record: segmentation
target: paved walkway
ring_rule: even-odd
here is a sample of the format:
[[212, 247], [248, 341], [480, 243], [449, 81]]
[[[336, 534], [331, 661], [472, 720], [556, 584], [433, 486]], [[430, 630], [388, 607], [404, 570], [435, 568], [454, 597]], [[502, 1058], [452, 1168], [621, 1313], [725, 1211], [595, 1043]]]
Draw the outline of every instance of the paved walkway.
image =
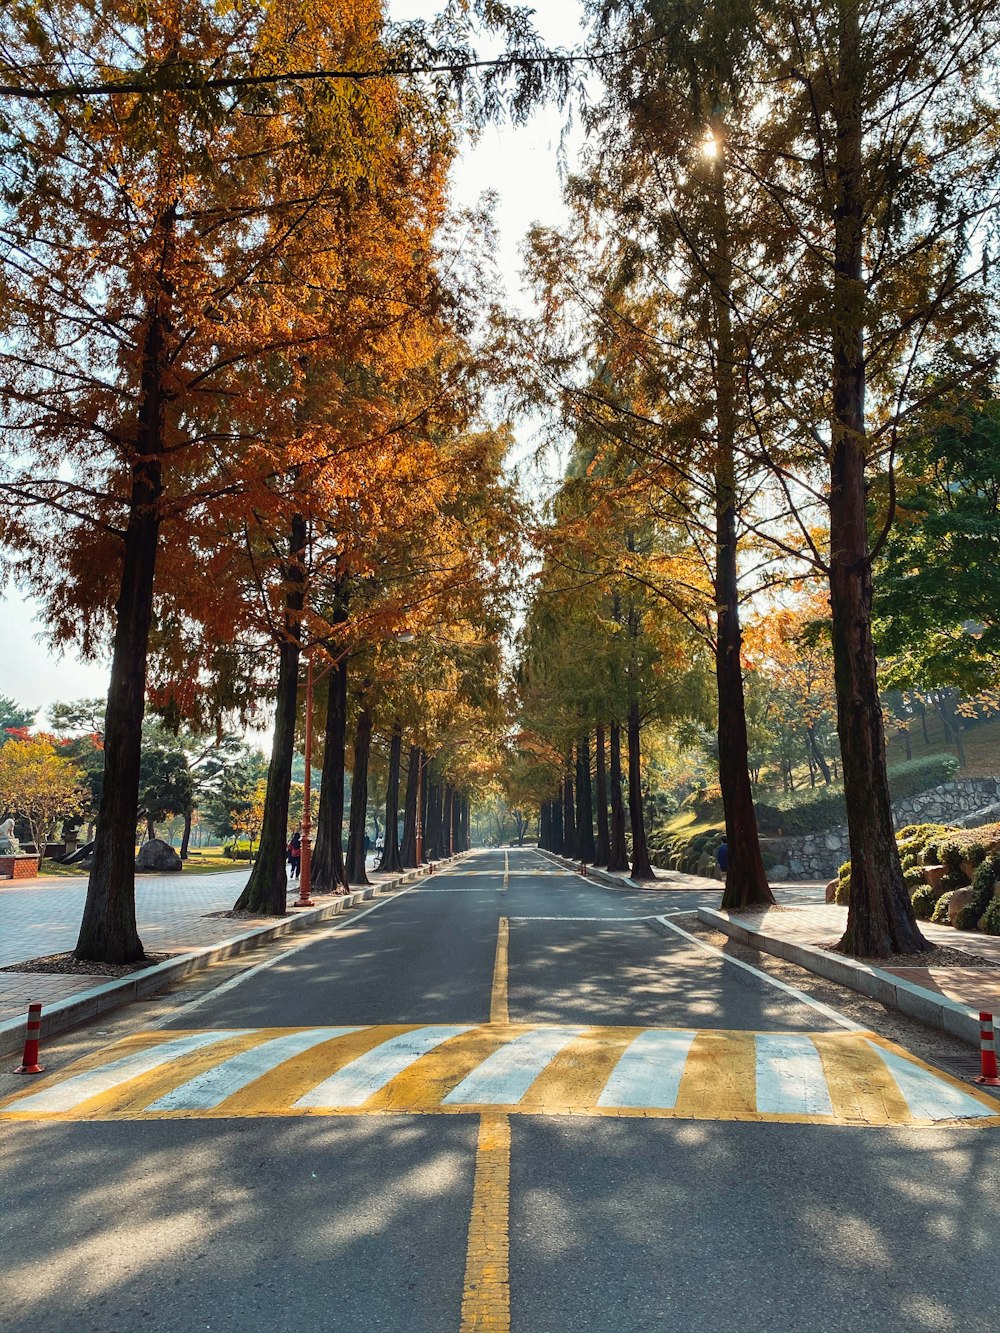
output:
[[[136, 908], [139, 933], [148, 952], [176, 953], [216, 944], [253, 928], [258, 920], [206, 916], [232, 908], [249, 875], [248, 868], [200, 875], [138, 876], [136, 882]], [[86, 877], [0, 881], [0, 967], [9, 967], [28, 959], [71, 950], [76, 944], [86, 896]], [[0, 1022], [24, 1012], [29, 1000], [49, 1003], [81, 994], [108, 981], [108, 977], [0, 971]], [[388, 879], [369, 869], [372, 884]], [[260, 924], [271, 924], [272, 918], [259, 918]]]
[[[778, 909], [730, 914], [733, 920], [753, 930], [796, 943], [829, 949], [842, 935], [847, 921], [847, 908], [833, 904], [799, 905], [781, 905]], [[1000, 968], [979, 968], [970, 960], [969, 967], [896, 967], [879, 965], [883, 970], [975, 1010], [984, 1009], [1000, 1014]], [[1000, 936], [991, 936], [921, 921], [921, 932], [933, 944], [954, 949], [963, 949], [1000, 964]]]

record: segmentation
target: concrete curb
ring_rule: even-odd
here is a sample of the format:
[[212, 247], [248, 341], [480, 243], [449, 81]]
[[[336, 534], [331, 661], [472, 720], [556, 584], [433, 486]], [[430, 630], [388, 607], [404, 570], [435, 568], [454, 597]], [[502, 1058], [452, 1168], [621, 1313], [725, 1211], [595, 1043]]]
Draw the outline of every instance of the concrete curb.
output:
[[[668, 881], [637, 881], [629, 877], [619, 876], [588, 864], [585, 876], [606, 885], [618, 888], [625, 887], [641, 891], [663, 891], [670, 889], [677, 891], [694, 892], [702, 891], [699, 883], [690, 886], [673, 884]], [[533, 850], [562, 868], [580, 874], [580, 863], [536, 847]], [[717, 881], [704, 879], [704, 884], [720, 888], [723, 888]], [[692, 876], [688, 878], [701, 879], [705, 877]]]
[[[435, 862], [435, 872], [428, 868], [408, 871], [392, 880], [353, 890], [346, 895], [333, 897], [319, 906], [277, 919], [274, 924], [254, 928], [214, 944], [185, 952], [177, 957], [121, 978], [113, 979], [43, 1007], [41, 1033], [43, 1039], [68, 1030], [104, 1013], [160, 991], [184, 977], [218, 962], [250, 951], [277, 938], [329, 920], [364, 901], [385, 894], [437, 872], [437, 868], [454, 864], [469, 853], [462, 853]], [[0, 1021], [0, 1056], [20, 1050], [24, 1041], [25, 1016]]]
[[700, 921], [759, 951], [780, 957], [826, 979], [845, 986], [978, 1049], [980, 1044], [978, 1012], [885, 971], [817, 947], [794, 943], [754, 931], [730, 918], [726, 913], [706, 908], [697, 908], [697, 916]]

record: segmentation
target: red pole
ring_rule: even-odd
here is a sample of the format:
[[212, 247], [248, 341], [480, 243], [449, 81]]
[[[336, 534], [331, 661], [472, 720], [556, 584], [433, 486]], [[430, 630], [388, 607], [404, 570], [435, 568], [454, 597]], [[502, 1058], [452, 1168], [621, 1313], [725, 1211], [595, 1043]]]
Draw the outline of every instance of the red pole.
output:
[[43, 1072], [45, 1067], [39, 1063], [39, 1045], [42, 1005], [38, 1003], [29, 1003], [25, 1040], [21, 1065], [13, 1071], [17, 1074], [37, 1074]]
[[981, 1074], [975, 1081], [980, 1084], [988, 1086], [1000, 1086], [1000, 1078], [998, 1072], [995, 1031], [992, 1012], [980, 1012], [981, 1066]]
[[310, 897], [311, 881], [311, 780], [313, 689], [313, 666], [311, 650], [307, 656], [306, 706], [305, 717], [305, 763], [302, 824], [301, 829], [301, 848], [299, 897], [293, 905], [297, 907], [309, 907], [315, 905]]

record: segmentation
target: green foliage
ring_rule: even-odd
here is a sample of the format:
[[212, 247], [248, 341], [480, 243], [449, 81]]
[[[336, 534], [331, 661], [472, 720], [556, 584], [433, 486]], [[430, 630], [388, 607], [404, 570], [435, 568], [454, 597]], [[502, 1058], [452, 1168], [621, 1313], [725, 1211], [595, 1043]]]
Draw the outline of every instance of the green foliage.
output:
[[1000, 881], [1000, 855], [994, 855], [979, 864], [972, 881], [973, 896], [969, 904], [959, 912], [956, 924], [960, 930], [975, 930], [993, 899], [995, 882]]
[[915, 889], [911, 896], [911, 901], [916, 916], [923, 921], [931, 919], [937, 900], [937, 895], [934, 889], [927, 883]]
[[953, 871], [959, 869], [962, 858], [962, 850], [956, 840], [949, 840], [940, 845], [939, 852], [941, 863], [947, 866]]
[[938, 898], [933, 910], [931, 917], [931, 921], [938, 924], [949, 924], [948, 909], [948, 905], [952, 895], [952, 891], [946, 891]]
[[240, 861], [251, 861], [256, 853], [251, 850], [249, 843], [244, 842], [226, 844], [223, 848], [223, 855], [228, 859]]
[[18, 730], [32, 727], [37, 710], [18, 704], [13, 698], [0, 694], [0, 746], [8, 739], [7, 732], [11, 730]]
[[987, 849], [981, 842], [974, 842], [965, 849], [965, 855], [964, 859], [971, 863], [974, 867], [980, 866], [987, 857]]
[[980, 929], [985, 933], [992, 935], [1000, 935], [1000, 899], [994, 898], [988, 906], [980, 924]]
[[958, 760], [950, 754], [936, 754], [923, 756], [891, 766], [888, 770], [890, 794], [893, 801], [908, 799], [951, 781], [958, 770]]
[[912, 890], [917, 888], [922, 885], [926, 887], [922, 871], [918, 866], [904, 867], [904, 882], [907, 887]]

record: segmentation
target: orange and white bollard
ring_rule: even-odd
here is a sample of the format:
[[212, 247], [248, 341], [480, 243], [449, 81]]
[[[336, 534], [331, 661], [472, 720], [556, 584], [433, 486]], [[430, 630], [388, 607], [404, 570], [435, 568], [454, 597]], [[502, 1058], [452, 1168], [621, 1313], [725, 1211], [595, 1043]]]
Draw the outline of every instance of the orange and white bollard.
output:
[[588, 873], [587, 866], [586, 862], [581, 861], [580, 866], [580, 875], [586, 877]]
[[975, 1081], [979, 1084], [990, 1086], [1000, 1086], [1000, 1078], [998, 1072], [995, 1031], [992, 1013], [980, 1012], [981, 1074]]
[[38, 1003], [29, 1003], [25, 1040], [21, 1065], [13, 1071], [17, 1074], [37, 1074], [43, 1072], [45, 1067], [39, 1063], [39, 1047], [42, 1005]]

